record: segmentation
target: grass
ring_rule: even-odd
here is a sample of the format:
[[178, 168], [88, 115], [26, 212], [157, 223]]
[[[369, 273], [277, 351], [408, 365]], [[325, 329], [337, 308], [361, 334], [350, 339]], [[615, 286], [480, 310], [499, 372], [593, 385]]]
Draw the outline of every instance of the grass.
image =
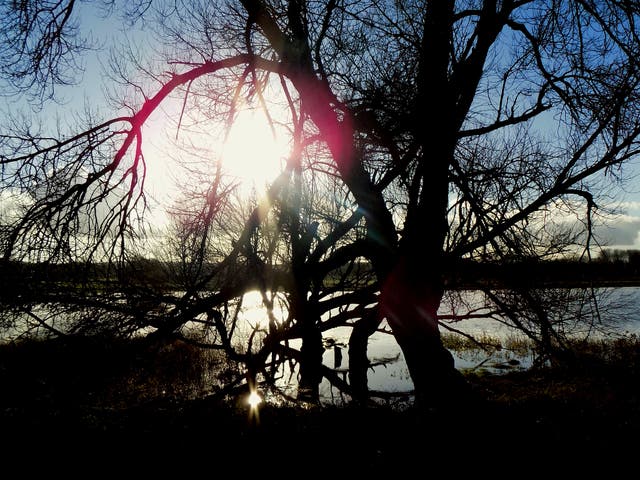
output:
[[457, 334], [449, 333], [444, 333], [442, 336], [443, 343], [446, 348], [452, 351], [458, 352], [483, 350], [489, 352], [508, 350], [517, 356], [525, 356], [530, 354], [534, 346], [532, 341], [521, 335], [510, 335], [502, 339], [494, 335], [487, 333], [482, 333], [471, 338]]

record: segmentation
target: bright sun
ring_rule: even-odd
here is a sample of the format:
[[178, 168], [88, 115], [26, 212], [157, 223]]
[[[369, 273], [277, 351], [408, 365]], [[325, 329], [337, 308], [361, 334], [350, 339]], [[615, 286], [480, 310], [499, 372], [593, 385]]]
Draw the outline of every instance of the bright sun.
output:
[[169, 218], [166, 214], [166, 207], [171, 206], [177, 201], [181, 202], [185, 186], [192, 182], [193, 171], [184, 166], [191, 166], [189, 152], [181, 154], [181, 145], [191, 146], [211, 142], [205, 148], [208, 152], [208, 160], [222, 160], [223, 173], [237, 183], [239, 192], [243, 197], [255, 191], [260, 197], [282, 171], [290, 151], [289, 137], [284, 129], [276, 130], [275, 135], [264, 112], [257, 110], [240, 110], [224, 144], [221, 139], [206, 138], [207, 132], [192, 132], [180, 131], [180, 139], [177, 145], [171, 139], [177, 136], [172, 124], [167, 122], [167, 117], [176, 117], [175, 106], [170, 105], [165, 112], [159, 112], [145, 124], [144, 134], [145, 138], [146, 158], [151, 161], [145, 177], [147, 193], [163, 207], [150, 222], [157, 226], [165, 225]]
[[281, 171], [290, 148], [286, 137], [281, 133], [276, 132], [275, 136], [267, 119], [262, 112], [242, 111], [238, 115], [222, 148], [222, 158], [225, 171], [239, 181], [243, 188], [249, 189], [254, 188], [261, 189], [275, 179]]

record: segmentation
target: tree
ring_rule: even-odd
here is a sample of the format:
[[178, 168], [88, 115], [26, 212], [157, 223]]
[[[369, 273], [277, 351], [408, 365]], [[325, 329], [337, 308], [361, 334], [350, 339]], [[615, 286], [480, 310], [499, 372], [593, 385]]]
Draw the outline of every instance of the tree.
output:
[[[4, 260], [32, 257], [36, 251], [50, 259], [97, 256], [125, 251], [138, 230], [134, 215], [144, 200], [145, 156], [142, 128], [155, 111], [175, 97], [183, 107], [175, 120], [177, 132], [187, 130], [185, 112], [198, 112], [188, 127], [232, 124], [241, 101], [267, 110], [274, 122], [291, 125], [294, 149], [286, 167], [267, 193], [268, 202], [253, 210], [217, 270], [234, 267], [242, 256], [255, 268], [264, 269], [264, 254], [256, 247], [266, 209], [276, 204], [290, 185], [300, 186], [315, 179], [333, 179], [347, 209], [331, 219], [318, 210], [305, 214], [301, 204], [279, 210], [276, 224], [285, 229], [291, 250], [287, 261], [293, 278], [290, 329], [273, 328], [266, 336], [261, 358], [282, 350], [282, 341], [297, 335], [317, 345], [318, 331], [325, 329], [319, 292], [327, 288], [327, 278], [365, 258], [375, 278], [331, 305], [356, 304], [353, 350], [384, 320], [389, 324], [408, 364], [418, 401], [443, 406], [464, 398], [469, 390], [440, 339], [438, 311], [446, 286], [445, 277], [462, 259], [540, 256], [556, 250], [559, 233], [544, 226], [558, 205], [570, 208], [582, 217], [585, 235], [575, 236], [589, 253], [593, 240], [593, 216], [602, 182], [623, 180], [623, 165], [638, 154], [638, 57], [640, 46], [636, 24], [640, 3], [605, 1], [368, 1], [330, 0], [317, 2], [244, 0], [237, 2], [134, 2], [129, 19], [155, 23], [156, 44], [164, 48], [149, 66], [130, 59], [139, 72], [134, 75], [117, 62], [115, 72], [134, 95], [112, 119], [93, 121], [89, 128], [54, 139], [31, 128], [6, 127], [2, 137], [3, 190], [21, 191], [21, 214], [3, 228]], [[15, 18], [30, 18], [34, 1], [4, 5], [5, 32], [17, 32], [24, 42], [5, 42], [1, 65], [14, 86], [50, 92], [63, 78], [58, 67], [75, 57], [64, 22], [77, 6], [70, 0], [36, 12], [33, 23], [22, 23]], [[174, 331], [190, 319], [219, 305], [225, 293], [203, 299], [189, 291], [175, 306], [162, 331]], [[321, 222], [310, 245], [305, 237], [313, 221]], [[286, 105], [286, 113], [273, 107], [278, 99]]]

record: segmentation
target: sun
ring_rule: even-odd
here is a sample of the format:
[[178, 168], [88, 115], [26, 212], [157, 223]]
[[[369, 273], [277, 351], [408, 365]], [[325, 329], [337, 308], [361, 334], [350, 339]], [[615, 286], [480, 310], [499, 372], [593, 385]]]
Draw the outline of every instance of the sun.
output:
[[273, 131], [269, 122], [263, 112], [244, 110], [239, 113], [222, 147], [221, 156], [225, 172], [237, 180], [243, 188], [261, 190], [273, 181], [283, 169], [290, 147], [288, 140], [282, 131]]
[[[225, 139], [220, 133], [220, 125], [211, 124], [197, 116], [190, 128], [177, 129], [171, 120], [180, 114], [180, 106], [171, 103], [163, 110], [156, 112], [145, 124], [143, 133], [145, 141], [145, 160], [149, 167], [145, 173], [145, 190], [157, 207], [149, 215], [149, 222], [160, 229], [170, 223], [169, 208], [183, 202], [184, 196], [199, 178], [194, 172], [214, 171], [219, 162], [222, 166], [222, 172], [226, 179], [237, 185], [236, 190], [242, 200], [255, 192], [260, 197], [264, 195], [268, 187], [283, 170], [290, 152], [290, 138], [285, 127], [273, 130], [264, 112], [258, 109], [241, 109]], [[272, 114], [281, 114], [277, 109]]]

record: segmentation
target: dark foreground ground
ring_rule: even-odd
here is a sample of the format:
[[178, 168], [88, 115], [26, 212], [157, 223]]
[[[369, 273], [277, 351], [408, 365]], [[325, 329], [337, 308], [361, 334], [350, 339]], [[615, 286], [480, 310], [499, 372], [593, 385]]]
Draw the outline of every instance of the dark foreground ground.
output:
[[[251, 417], [245, 403], [209, 398], [187, 400], [174, 397], [150, 398], [130, 404], [110, 405], [94, 385], [82, 384], [82, 375], [64, 369], [70, 367], [54, 358], [38, 357], [32, 353], [28, 356], [3, 356], [0, 365], [0, 463], [4, 478], [31, 478], [35, 475], [63, 474], [67, 478], [134, 478], [206, 476], [213, 478], [322, 478], [366, 478], [459, 478], [473, 476], [484, 478], [588, 478], [637, 478], [640, 455], [640, 379], [637, 356], [607, 363], [591, 362], [579, 368], [522, 372], [496, 376], [469, 377], [482, 398], [463, 407], [433, 410], [410, 408], [399, 410], [386, 407], [357, 407], [261, 406], [257, 417]], [[88, 360], [94, 378], [99, 374]]]

